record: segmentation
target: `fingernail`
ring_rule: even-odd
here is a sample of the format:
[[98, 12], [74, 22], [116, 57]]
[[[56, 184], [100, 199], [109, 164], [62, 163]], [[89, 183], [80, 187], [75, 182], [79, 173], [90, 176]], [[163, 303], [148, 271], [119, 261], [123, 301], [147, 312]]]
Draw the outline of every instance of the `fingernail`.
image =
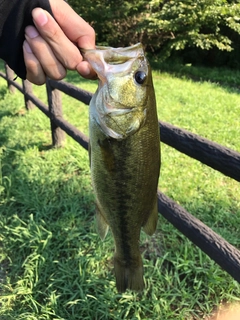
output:
[[28, 26], [25, 30], [25, 32], [28, 37], [34, 39], [32, 38], [36, 38], [39, 34], [37, 30], [35, 30], [37, 29], [31, 26]]
[[44, 10], [40, 8], [37, 8], [32, 11], [32, 16], [35, 23], [39, 26], [43, 26], [48, 22], [48, 18]]
[[23, 45], [25, 49], [28, 53], [33, 53], [31, 48], [26, 40], [25, 40]]

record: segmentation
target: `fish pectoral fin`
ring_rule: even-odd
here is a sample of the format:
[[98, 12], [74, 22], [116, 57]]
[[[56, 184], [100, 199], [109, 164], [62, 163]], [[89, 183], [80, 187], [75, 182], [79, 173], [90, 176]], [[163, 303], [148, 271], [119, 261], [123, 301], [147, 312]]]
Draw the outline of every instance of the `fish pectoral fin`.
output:
[[127, 135], [131, 135], [137, 132], [144, 124], [146, 120], [146, 110], [144, 110], [144, 111], [135, 115], [135, 119], [131, 124], [126, 133]]
[[99, 208], [97, 204], [96, 205], [96, 223], [97, 231], [102, 241], [103, 240], [104, 240], [108, 232], [109, 228], [109, 227], [106, 221]]
[[142, 260], [140, 253], [139, 252], [139, 257], [137, 261], [138, 262], [133, 265], [127, 265], [120, 259], [115, 255], [114, 260], [114, 269], [116, 281], [116, 286], [119, 293], [123, 293], [124, 292], [128, 289], [140, 292], [144, 289], [143, 271], [143, 267]]
[[152, 235], [153, 235], [156, 230], [158, 218], [158, 213], [157, 196], [156, 199], [153, 209], [148, 218], [146, 222], [143, 226], [143, 229], [145, 233], [151, 236]]

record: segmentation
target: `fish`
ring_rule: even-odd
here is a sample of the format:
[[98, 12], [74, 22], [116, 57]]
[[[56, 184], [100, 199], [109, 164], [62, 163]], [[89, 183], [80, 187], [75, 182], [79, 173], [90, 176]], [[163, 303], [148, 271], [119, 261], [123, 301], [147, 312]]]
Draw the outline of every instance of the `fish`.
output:
[[145, 286], [143, 275], [143, 264], [139, 246], [141, 228], [149, 235], [153, 235], [156, 229], [158, 220], [157, 189], [160, 171], [160, 137], [155, 95], [151, 70], [141, 43], [127, 47], [115, 48], [98, 46], [94, 49], [83, 51], [84, 58], [96, 72], [98, 79], [98, 87], [91, 100], [89, 106], [89, 153], [91, 177], [96, 206], [96, 222], [98, 233], [103, 241], [110, 227], [114, 239], [115, 251], [113, 260], [117, 291], [122, 293], [129, 289], [135, 291], [142, 291]]

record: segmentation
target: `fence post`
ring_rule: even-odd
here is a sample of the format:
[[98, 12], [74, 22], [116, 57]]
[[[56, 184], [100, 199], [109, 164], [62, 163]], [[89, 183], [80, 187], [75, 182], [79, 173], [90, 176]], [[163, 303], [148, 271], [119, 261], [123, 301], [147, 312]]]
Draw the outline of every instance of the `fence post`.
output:
[[63, 146], [63, 143], [65, 139], [65, 134], [63, 130], [55, 124], [55, 123], [52, 119], [54, 118], [63, 119], [62, 104], [61, 98], [61, 94], [59, 90], [52, 88], [47, 78], [46, 81], [46, 85], [48, 100], [49, 110], [50, 114], [50, 118], [52, 137], [52, 143], [54, 147], [59, 147]]
[[24, 93], [25, 106], [27, 110], [30, 110], [34, 108], [34, 104], [28, 99], [27, 94], [32, 95], [33, 91], [32, 93], [32, 84], [27, 80], [22, 80], [22, 84]]
[[5, 70], [7, 79], [8, 88], [11, 93], [14, 93], [15, 92], [15, 88], [8, 80], [13, 80], [15, 78], [15, 74], [13, 70], [5, 63]]

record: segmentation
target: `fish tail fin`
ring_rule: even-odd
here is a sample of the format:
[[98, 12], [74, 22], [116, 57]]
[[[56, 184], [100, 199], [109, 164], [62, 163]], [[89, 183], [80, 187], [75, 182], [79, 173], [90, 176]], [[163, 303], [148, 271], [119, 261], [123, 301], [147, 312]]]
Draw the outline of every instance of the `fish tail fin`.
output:
[[135, 261], [133, 265], [128, 265], [115, 256], [114, 259], [114, 268], [116, 280], [116, 286], [119, 293], [123, 293], [124, 292], [128, 289], [135, 291], [141, 291], [144, 289], [143, 270], [143, 266], [142, 259], [140, 254], [139, 252], [139, 256], [136, 262]]
[[97, 231], [101, 239], [104, 240], [108, 232], [109, 228], [109, 227], [106, 221], [99, 208], [97, 204], [96, 205], [96, 223]]
[[158, 211], [157, 196], [156, 198], [153, 209], [150, 214], [147, 220], [143, 226], [143, 229], [145, 233], [151, 236], [152, 235], [153, 235], [156, 230], [158, 218]]

